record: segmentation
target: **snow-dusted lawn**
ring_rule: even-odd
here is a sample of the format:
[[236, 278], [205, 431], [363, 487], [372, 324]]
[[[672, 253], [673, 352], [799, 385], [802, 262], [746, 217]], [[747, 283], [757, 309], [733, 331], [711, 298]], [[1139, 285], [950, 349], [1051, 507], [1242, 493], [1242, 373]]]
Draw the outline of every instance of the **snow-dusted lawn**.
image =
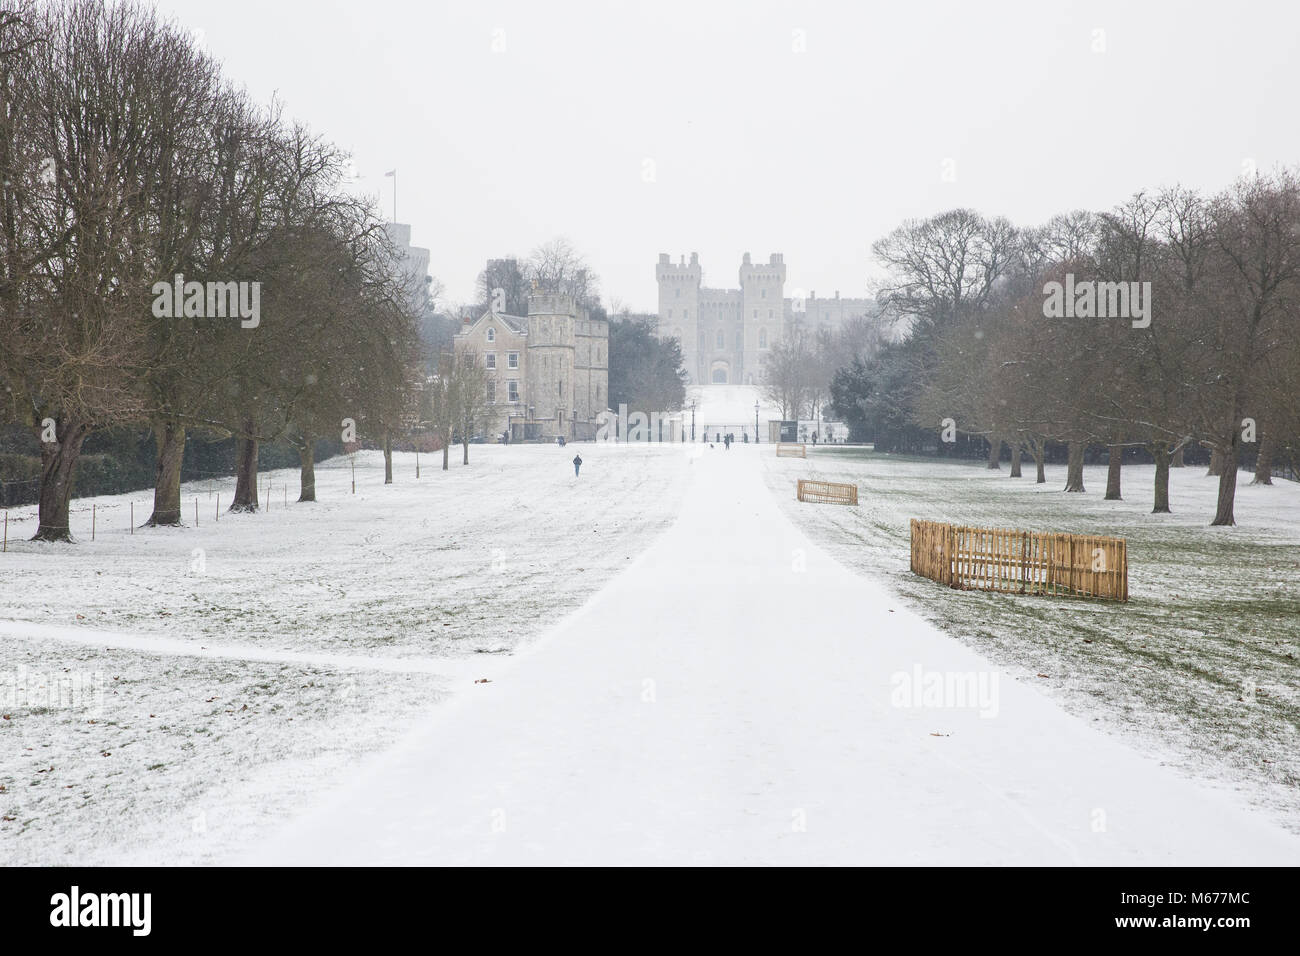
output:
[[[1300, 486], [1282, 480], [1272, 487], [1249, 486], [1250, 474], [1240, 475], [1234, 528], [1209, 528], [1218, 483], [1199, 466], [1171, 471], [1171, 515], [1151, 515], [1153, 466], [1124, 468], [1124, 501], [1104, 501], [1105, 467], [1087, 467], [1084, 494], [1063, 494], [1064, 466], [1048, 467], [1046, 485], [1035, 485], [1032, 462], [1026, 462], [1024, 479], [1009, 479], [1007, 463], [993, 473], [980, 464], [881, 455], [864, 449], [816, 449], [807, 461], [764, 456], [767, 483], [787, 513], [845, 564], [884, 580], [924, 616], [998, 664], [1044, 687], [1072, 713], [1083, 715], [1195, 776], [1244, 790], [1254, 802], [1288, 814], [1292, 829], [1300, 825], [1300, 651]], [[954, 591], [910, 574], [908, 543], [910, 517], [978, 526], [1118, 535], [1128, 538], [1130, 601], [1126, 604]], [[794, 481], [801, 476], [858, 483], [860, 504], [857, 509], [795, 502]], [[1246, 688], [1252, 680], [1256, 688], [1253, 702]]]
[[[351, 468], [345, 456], [317, 466], [317, 503], [296, 505], [297, 472], [285, 469], [261, 476], [271, 484], [270, 509], [254, 515], [215, 515], [216, 496], [229, 505], [234, 480], [187, 485], [182, 492], [185, 529], [129, 530], [128, 505], [134, 499], [137, 525], [147, 519], [152, 498], [145, 494], [76, 501], [73, 519], [76, 548], [27, 542], [35, 526], [35, 507], [10, 511], [10, 553], [0, 558], [5, 584], [0, 594], [0, 618], [193, 640], [380, 656], [441, 656], [508, 651], [537, 625], [585, 599], [643, 546], [643, 535], [665, 529], [676, 514], [686, 467], [683, 455], [666, 457], [622, 445], [471, 446], [471, 466], [462, 468], [455, 448], [449, 472], [440, 471], [440, 457], [421, 456], [421, 478], [416, 481], [414, 455], [395, 454], [394, 485], [384, 486], [381, 454], [367, 451], [356, 456], [356, 495], [351, 495]], [[571, 460], [580, 450], [586, 463], [575, 482]], [[97, 509], [95, 541], [90, 542], [91, 504]], [[194, 499], [199, 502], [199, 527], [193, 527]]]
[[[234, 859], [238, 862], [285, 864], [795, 865], [848, 864], [1090, 865], [1293, 864], [1300, 859], [1300, 840], [1229, 794], [1214, 793], [1101, 733], [1094, 722], [1067, 714], [1030, 678], [998, 673], [984, 658], [920, 618], [878, 583], [839, 564], [784, 515], [768, 487], [760, 450], [752, 445], [702, 451], [676, 523], [590, 602], [518, 655], [482, 661], [491, 682], [464, 694], [310, 811]], [[985, 706], [968, 696], [921, 694], [921, 686], [965, 674], [989, 688]]]
[[[133, 852], [174, 862], [212, 860], [309, 801], [361, 758], [387, 747], [449, 693], [472, 689], [482, 655], [508, 653], [588, 598], [673, 522], [685, 487], [687, 456], [622, 446], [473, 446], [469, 467], [422, 455], [418, 482], [412, 455], [395, 455], [395, 485], [383, 486], [382, 458], [375, 452], [357, 455], [355, 497], [348, 458], [334, 459], [317, 467], [318, 504], [295, 505], [296, 471], [273, 472], [270, 513], [214, 517], [216, 494], [229, 503], [233, 481], [186, 485], [183, 495], [189, 528], [128, 531], [128, 503], [134, 499], [137, 524], [148, 517], [148, 495], [94, 498], [98, 529], [90, 541], [90, 498], [74, 503], [75, 547], [30, 543], [35, 508], [10, 512], [9, 552], [0, 556], [0, 817], [0, 855], [9, 863], [121, 862]], [[585, 459], [581, 478], [575, 481], [571, 461], [576, 451]], [[48, 684], [68, 682], [50, 707]], [[193, 498], [200, 501], [199, 527], [193, 527]]]

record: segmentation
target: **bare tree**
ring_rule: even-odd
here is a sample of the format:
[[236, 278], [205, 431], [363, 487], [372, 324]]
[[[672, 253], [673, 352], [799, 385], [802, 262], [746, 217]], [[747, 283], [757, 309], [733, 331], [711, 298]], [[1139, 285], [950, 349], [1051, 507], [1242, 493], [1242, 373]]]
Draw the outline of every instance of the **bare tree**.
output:
[[811, 371], [814, 365], [812, 352], [806, 334], [796, 329], [771, 346], [764, 358], [762, 389], [763, 396], [779, 407], [783, 419], [792, 420], [801, 415], [809, 400]]
[[525, 276], [537, 291], [549, 293], [560, 293], [573, 296], [579, 308], [591, 309], [599, 305], [598, 279], [582, 257], [567, 239], [560, 237], [542, 244], [531, 253], [525, 268]]
[[469, 464], [469, 445], [480, 429], [486, 425], [492, 410], [488, 395], [488, 376], [484, 358], [474, 349], [464, 348], [457, 351], [450, 386], [452, 402], [454, 406], [455, 427], [459, 434], [463, 452], [463, 464]]

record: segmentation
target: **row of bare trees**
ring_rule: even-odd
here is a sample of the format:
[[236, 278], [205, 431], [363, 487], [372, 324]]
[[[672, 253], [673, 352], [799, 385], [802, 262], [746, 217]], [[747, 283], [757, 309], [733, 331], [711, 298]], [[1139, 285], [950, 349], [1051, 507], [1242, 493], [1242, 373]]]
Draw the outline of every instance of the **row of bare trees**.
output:
[[[1023, 453], [1035, 459], [1040, 482], [1047, 442], [1068, 445], [1067, 491], [1083, 492], [1083, 462], [1089, 445], [1109, 449], [1108, 498], [1120, 498], [1124, 450], [1144, 447], [1155, 462], [1154, 512], [1169, 512], [1169, 468], [1193, 442], [1209, 449], [1219, 486], [1214, 525], [1231, 525], [1242, 448], [1256, 442], [1256, 482], [1270, 484], [1273, 456], [1300, 440], [1300, 177], [1286, 169], [1242, 179], [1218, 195], [1208, 197], [1180, 187], [1136, 195], [1109, 212], [1060, 215], [1041, 228], [1021, 230], [966, 209], [906, 224], [874, 246], [892, 276], [880, 292], [885, 305], [911, 321], [903, 358], [907, 413], [916, 426], [942, 430], [944, 421], [990, 442], [990, 467], [996, 467], [1003, 444], [1010, 445], [1015, 476]], [[1067, 318], [1048, 304], [1053, 282], [1080, 291], [1078, 314]], [[1098, 315], [1126, 302], [1129, 308], [1123, 316]]]
[[864, 361], [874, 355], [888, 338], [880, 314], [851, 316], [835, 330], [825, 326], [810, 328], [798, 319], [764, 354], [761, 382], [762, 395], [778, 408], [783, 420], [794, 420], [806, 415], [816, 419], [830, 402], [831, 383], [838, 368], [853, 360]]
[[40, 441], [42, 464], [37, 539], [69, 540], [69, 497], [82, 442], [94, 430], [123, 424], [147, 425], [157, 440], [153, 525], [179, 524], [181, 467], [187, 436], [196, 431], [237, 440], [237, 489], [232, 510], [256, 510], [258, 443], [289, 439], [303, 454], [302, 500], [314, 500], [313, 448], [316, 437], [337, 435], [345, 417], [376, 436], [407, 425], [415, 413], [415, 295], [373, 207], [345, 191], [346, 153], [283, 116], [279, 105], [258, 106], [230, 82], [183, 28], [134, 2], [0, 0], [0, 422], [20, 422]]

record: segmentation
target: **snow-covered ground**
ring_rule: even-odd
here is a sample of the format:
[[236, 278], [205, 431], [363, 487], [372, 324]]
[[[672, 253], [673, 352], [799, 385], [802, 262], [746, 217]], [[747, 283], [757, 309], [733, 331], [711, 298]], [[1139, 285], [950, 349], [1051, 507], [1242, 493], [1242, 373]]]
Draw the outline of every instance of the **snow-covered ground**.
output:
[[[12, 707], [0, 724], [0, 848], [10, 863], [367, 862], [390, 863], [1300, 863], [1300, 842], [1270, 812], [1293, 805], [1295, 744], [1296, 559], [1300, 498], [1293, 487], [1242, 490], [1241, 529], [1207, 530], [1195, 471], [1175, 474], [1172, 518], [1150, 520], [1138, 468], [1126, 471], [1127, 503], [1103, 503], [1091, 469], [1089, 495], [1064, 495], [1026, 479], [989, 478], [979, 466], [900, 461], [846, 449], [778, 461], [768, 446], [475, 446], [468, 469], [397, 457], [397, 484], [385, 488], [378, 455], [359, 456], [355, 497], [346, 458], [318, 469], [320, 504], [283, 506], [278, 472], [270, 514], [226, 516], [195, 528], [127, 533], [126, 497], [97, 500], [97, 539], [72, 548], [27, 543], [30, 516], [11, 514], [11, 553], [0, 556], [0, 679], [21, 672], [28, 687], [79, 678], [69, 700]], [[906, 517], [1129, 533], [1133, 600], [1126, 606], [955, 593], [907, 575]], [[800, 474], [849, 477], [863, 487], [860, 508], [796, 504], [792, 480]], [[1241, 632], [1210, 628], [1218, 602], [1229, 601]], [[1259, 678], [1254, 702], [1226, 699], [1246, 672]], [[754, 398], [734, 386], [713, 416]], [[211, 490], [229, 501], [229, 484], [186, 488], [186, 502]], [[80, 501], [73, 525], [84, 540], [91, 501]], [[577, 480], [569, 463], [576, 449], [586, 461]]]
[[[688, 472], [687, 458], [629, 446], [582, 446], [582, 477], [573, 477], [574, 446], [473, 446], [469, 467], [423, 456], [417, 482], [413, 455], [396, 455], [394, 485], [384, 487], [381, 455], [358, 454], [354, 496], [348, 458], [327, 461], [317, 468], [318, 504], [284, 504], [283, 485], [296, 489], [296, 472], [273, 472], [270, 512], [215, 518], [216, 500], [231, 501], [232, 481], [185, 486], [188, 528], [128, 531], [131, 500], [139, 523], [148, 516], [146, 494], [77, 500], [73, 513], [74, 547], [29, 542], [35, 509], [10, 511], [9, 551], [0, 556], [0, 842], [7, 863], [113, 862], [142, 846], [151, 859], [210, 861], [313, 798], [361, 757], [392, 743], [455, 686], [473, 686], [478, 662], [513, 650], [596, 592], [675, 520]], [[193, 527], [193, 498], [200, 501], [199, 527]], [[95, 507], [95, 541], [90, 540], [91, 504]]]
[[[860, 448], [818, 449], [806, 460], [763, 456], [767, 482], [786, 512], [845, 565], [884, 582], [914, 610], [1008, 672], [1040, 686], [1066, 709], [1199, 780], [1237, 791], [1294, 830], [1300, 830], [1300, 486], [1283, 480], [1272, 486], [1252, 486], [1247, 472], [1239, 476], [1235, 528], [1210, 528], [1218, 485], [1202, 466], [1171, 470], [1171, 514], [1151, 515], [1154, 466], [1125, 466], [1122, 501], [1104, 501], [1106, 467], [1085, 468], [1085, 494], [1064, 494], [1065, 466], [1047, 466], [1047, 484], [1035, 485], [1032, 461], [1025, 464], [1025, 477], [1011, 480], [1007, 463], [992, 473], [980, 462], [955, 462], [879, 454]], [[954, 591], [909, 573], [909, 520], [913, 517], [977, 526], [1117, 535], [1128, 539], [1130, 601], [1125, 604]], [[793, 500], [797, 477], [855, 482], [861, 504], [854, 508], [805, 505]]]
[[[489, 681], [464, 694], [427, 726], [357, 774], [352, 784], [240, 860], [268, 864], [1255, 864], [1300, 862], [1300, 840], [1226, 795], [1200, 787], [1061, 710], [1031, 682], [1002, 673], [907, 609], [881, 586], [839, 565], [787, 518], [765, 486], [760, 450], [752, 446], [709, 450], [693, 461], [693, 481], [676, 524], [625, 572], [523, 655], [489, 662]], [[970, 677], [971, 697], [942, 691]]]

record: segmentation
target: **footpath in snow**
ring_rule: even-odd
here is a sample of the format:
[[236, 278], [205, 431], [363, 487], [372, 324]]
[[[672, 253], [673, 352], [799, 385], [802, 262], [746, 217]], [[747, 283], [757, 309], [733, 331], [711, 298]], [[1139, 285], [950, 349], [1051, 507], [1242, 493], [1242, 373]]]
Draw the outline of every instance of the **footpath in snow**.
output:
[[[355, 781], [237, 862], [272, 864], [1090, 864], [1300, 864], [1300, 840], [1234, 801], [1127, 749], [909, 613], [881, 587], [833, 562], [784, 516], [764, 484], [756, 455], [772, 453], [767, 445], [702, 449], [677, 524], [578, 611], [517, 657], [483, 662], [483, 677], [433, 714], [427, 727], [360, 767]], [[981, 681], [987, 695], [964, 706], [921, 706], [930, 677]]]

